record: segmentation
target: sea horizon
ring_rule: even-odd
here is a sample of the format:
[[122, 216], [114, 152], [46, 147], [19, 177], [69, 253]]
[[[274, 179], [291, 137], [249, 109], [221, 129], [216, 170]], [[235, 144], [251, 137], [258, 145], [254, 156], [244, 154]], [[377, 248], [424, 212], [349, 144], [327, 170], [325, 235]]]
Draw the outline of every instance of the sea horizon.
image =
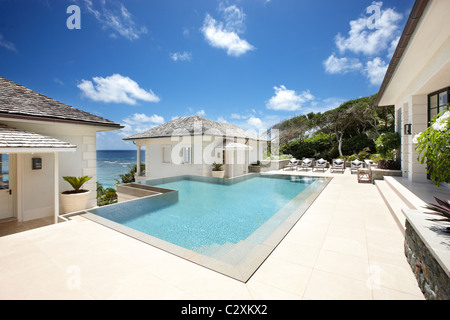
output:
[[[96, 150], [97, 158], [97, 182], [101, 184], [105, 188], [115, 188], [115, 184], [117, 183], [116, 179], [120, 181], [120, 174], [125, 174], [129, 172], [129, 166], [134, 165], [137, 161], [137, 151], [135, 150], [120, 149], [116, 150], [108, 150]], [[144, 153], [141, 153], [141, 160], [144, 164], [145, 157]]]

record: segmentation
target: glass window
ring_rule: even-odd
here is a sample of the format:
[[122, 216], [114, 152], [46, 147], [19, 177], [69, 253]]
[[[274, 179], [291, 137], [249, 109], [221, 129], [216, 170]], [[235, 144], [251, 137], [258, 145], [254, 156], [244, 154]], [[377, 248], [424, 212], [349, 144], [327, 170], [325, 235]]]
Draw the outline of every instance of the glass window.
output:
[[429, 95], [428, 109], [429, 121], [430, 123], [434, 117], [440, 113], [446, 110], [447, 110], [447, 105], [449, 102], [449, 98], [450, 86], [449, 88], [445, 88]]
[[438, 113], [438, 109], [436, 108], [432, 108], [434, 109], [430, 109], [430, 113], [429, 118], [430, 116], [430, 122]]
[[9, 156], [6, 154], [0, 154], [0, 189], [9, 189]]
[[192, 154], [191, 149], [192, 151], [191, 147], [184, 147], [184, 163], [187, 164], [191, 164], [192, 162]]
[[439, 106], [443, 106], [447, 104], [448, 102], [448, 93], [446, 92], [444, 92], [439, 94]]

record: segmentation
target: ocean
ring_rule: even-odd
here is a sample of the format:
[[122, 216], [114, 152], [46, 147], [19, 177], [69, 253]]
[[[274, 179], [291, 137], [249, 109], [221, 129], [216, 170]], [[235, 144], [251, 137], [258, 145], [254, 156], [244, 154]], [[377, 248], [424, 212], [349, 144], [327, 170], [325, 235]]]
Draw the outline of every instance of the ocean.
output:
[[[125, 174], [129, 172], [129, 165], [133, 166], [136, 162], [137, 156], [137, 150], [97, 150], [97, 181], [102, 184], [104, 188], [112, 187], [115, 188], [114, 184], [116, 183], [115, 179], [120, 180], [119, 174]], [[145, 164], [145, 155], [142, 151], [141, 163]]]

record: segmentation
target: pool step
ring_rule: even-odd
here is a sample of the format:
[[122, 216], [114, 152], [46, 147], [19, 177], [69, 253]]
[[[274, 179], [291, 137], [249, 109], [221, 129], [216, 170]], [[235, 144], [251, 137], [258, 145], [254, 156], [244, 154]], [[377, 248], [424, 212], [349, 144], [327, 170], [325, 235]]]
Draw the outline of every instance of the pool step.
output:
[[205, 255], [227, 263], [235, 265], [248, 256], [249, 252], [257, 246], [253, 243], [244, 240], [240, 241], [236, 244], [228, 242], [222, 245], [217, 244], [213, 244], [207, 247], [201, 247], [196, 250], [204, 255]]
[[233, 265], [236, 265], [245, 258], [247, 257], [249, 252], [254, 248], [255, 248], [255, 244], [249, 242], [245, 240], [239, 242], [230, 249], [226, 254], [222, 256], [220, 260]]

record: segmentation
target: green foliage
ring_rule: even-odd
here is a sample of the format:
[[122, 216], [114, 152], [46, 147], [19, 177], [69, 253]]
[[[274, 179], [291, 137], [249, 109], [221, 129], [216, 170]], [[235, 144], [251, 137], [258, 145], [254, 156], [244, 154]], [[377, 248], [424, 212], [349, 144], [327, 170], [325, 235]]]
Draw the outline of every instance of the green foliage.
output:
[[117, 193], [115, 189], [113, 188], [104, 188], [103, 185], [97, 182], [97, 204], [98, 206], [102, 206], [110, 204], [117, 203]]
[[[123, 174], [119, 174], [120, 180], [116, 179], [114, 180], [118, 183], [130, 183], [135, 182], [135, 175], [137, 171], [137, 164], [132, 165], [134, 166], [128, 165], [129, 171], [128, 173]], [[143, 164], [141, 164], [141, 172], [145, 170], [145, 165]]]
[[422, 164], [426, 163], [427, 172], [438, 188], [441, 183], [450, 181], [450, 110], [439, 114], [433, 119], [430, 126], [422, 133], [414, 137], [414, 142], [418, 142], [415, 149], [419, 154], [418, 161]]
[[64, 176], [63, 179], [69, 183], [72, 187], [74, 190], [74, 192], [79, 192], [84, 191], [86, 190], [80, 190], [83, 185], [93, 177], [85, 176], [80, 177], [68, 176]]
[[383, 133], [392, 133], [395, 125], [395, 112], [393, 106], [381, 107], [375, 105], [376, 95], [346, 101], [336, 108], [322, 113], [310, 113], [287, 120], [276, 125], [272, 128], [280, 130], [280, 153], [291, 154], [297, 159], [308, 158], [323, 158], [329, 160], [342, 156], [348, 156], [355, 155], [354, 158], [368, 159], [377, 150], [375, 140]]
[[375, 144], [372, 139], [371, 139], [365, 134], [359, 134], [348, 138], [344, 140], [342, 146], [342, 150], [343, 154], [357, 154], [361, 151], [367, 148], [368, 152], [373, 151], [375, 151]]
[[388, 159], [394, 159], [396, 150], [400, 148], [401, 143], [401, 139], [398, 133], [396, 132], [387, 132], [389, 133], [384, 133], [380, 135], [376, 141], [376, 149], [377, 151], [383, 158]]
[[223, 164], [217, 163], [214, 162], [212, 165], [213, 169], [212, 167], [212, 171], [221, 171], [225, 170], [223, 168]]
[[301, 159], [304, 157], [307, 158], [320, 158], [329, 159], [329, 153], [333, 146], [332, 139], [330, 139], [330, 136], [322, 132], [320, 132], [310, 137], [302, 140], [302, 139], [294, 140], [285, 145], [280, 148], [280, 152], [287, 154], [291, 154], [294, 158]]

